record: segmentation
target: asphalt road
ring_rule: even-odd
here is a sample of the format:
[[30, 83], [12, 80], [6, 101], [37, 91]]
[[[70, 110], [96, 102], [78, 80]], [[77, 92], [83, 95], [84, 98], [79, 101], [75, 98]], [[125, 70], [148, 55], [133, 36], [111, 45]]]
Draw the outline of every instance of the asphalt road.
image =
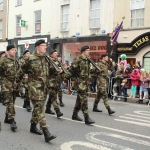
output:
[[[83, 122], [79, 122], [71, 120], [72, 112], [76, 100], [76, 96], [68, 95], [63, 95], [63, 101], [66, 107], [60, 108], [65, 115], [59, 119], [54, 115], [46, 115], [47, 122], [50, 127], [49, 129], [52, 134], [56, 134], [57, 138], [49, 143], [45, 143], [43, 135], [37, 135], [30, 133], [30, 125], [31, 113], [22, 108], [23, 99], [17, 97], [16, 104], [16, 120], [18, 129], [14, 133], [10, 129], [10, 125], [4, 123], [5, 111], [5, 107], [0, 103], [0, 120], [2, 125], [2, 129], [0, 133], [0, 150], [62, 150], [90, 150], [94, 149], [99, 150], [150, 150], [150, 107], [144, 104], [139, 104], [127, 102], [127, 103], [120, 101], [113, 101], [109, 100], [110, 105], [112, 109], [116, 111], [115, 115], [109, 116], [107, 111], [101, 101], [98, 108], [103, 110], [103, 113], [92, 112], [93, 102], [94, 98], [89, 98], [89, 112], [90, 116], [96, 123], [90, 126], [86, 125], [83, 120]], [[82, 112], [80, 112], [79, 115], [82, 119], [83, 117]]]

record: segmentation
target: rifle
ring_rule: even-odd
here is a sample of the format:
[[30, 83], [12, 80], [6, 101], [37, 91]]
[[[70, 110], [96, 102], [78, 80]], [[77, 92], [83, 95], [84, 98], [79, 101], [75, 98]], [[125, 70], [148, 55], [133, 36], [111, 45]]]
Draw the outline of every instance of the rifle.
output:
[[[91, 57], [86, 57], [89, 62], [99, 71], [101, 71], [101, 70], [95, 63], [92, 59], [89, 58]], [[78, 49], [79, 51], [81, 50], [79, 49]]]

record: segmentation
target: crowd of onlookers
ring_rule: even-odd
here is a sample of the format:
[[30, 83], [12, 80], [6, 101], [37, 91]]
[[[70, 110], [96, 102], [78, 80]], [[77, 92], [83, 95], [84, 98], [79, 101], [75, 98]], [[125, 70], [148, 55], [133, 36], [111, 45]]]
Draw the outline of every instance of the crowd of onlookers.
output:
[[[138, 98], [137, 102], [139, 103], [143, 103], [143, 100], [148, 99], [150, 99], [150, 73], [146, 72], [144, 68], [141, 68], [140, 61], [137, 61], [134, 67], [127, 63], [124, 62], [127, 62], [123, 60], [119, 62], [121, 63], [115, 63], [114, 66], [114, 70], [109, 70], [108, 77], [108, 86], [106, 90], [107, 90], [109, 98], [113, 99], [117, 99], [119, 100], [122, 98], [126, 103], [127, 99], [128, 98]], [[89, 91], [93, 93], [97, 93], [96, 88], [97, 77], [94, 75], [93, 74], [93, 79], [91, 84], [89, 86]], [[72, 90], [74, 90], [73, 88], [74, 82], [72, 82]], [[146, 101], [147, 104], [150, 101]]]

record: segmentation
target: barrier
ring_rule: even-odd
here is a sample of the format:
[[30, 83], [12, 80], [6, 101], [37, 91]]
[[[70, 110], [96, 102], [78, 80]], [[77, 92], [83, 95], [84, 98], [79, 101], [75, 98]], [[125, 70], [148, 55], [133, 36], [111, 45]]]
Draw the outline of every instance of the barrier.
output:
[[[121, 95], [122, 91], [121, 90], [121, 86], [122, 88], [121, 84], [115, 88], [119, 87], [118, 88], [118, 95], [114, 94], [113, 95], [113, 90], [115, 83], [115, 79], [125, 80], [123, 79], [132, 80], [129, 78], [120, 78], [112, 77], [109, 82], [109, 87], [108, 85], [109, 89], [109, 94], [110, 92], [111, 96], [113, 96], [112, 102], [115, 98], [119, 98], [117, 99], [120, 100], [120, 98], [131, 98], [128, 96], [129, 97]], [[150, 103], [150, 99], [146, 99], [148, 98], [144, 99], [144, 100], [148, 100], [149, 101], [148, 104], [149, 107]], [[127, 89], [127, 93], [129, 93], [131, 89]], [[136, 99], [140, 99], [138, 98], [133, 98]]]

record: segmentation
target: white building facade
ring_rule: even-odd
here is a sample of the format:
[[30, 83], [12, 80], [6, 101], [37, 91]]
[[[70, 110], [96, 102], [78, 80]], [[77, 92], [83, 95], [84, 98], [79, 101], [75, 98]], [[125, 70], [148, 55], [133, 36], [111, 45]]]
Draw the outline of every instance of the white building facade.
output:
[[[114, 24], [113, 19], [114, 4], [114, 0], [52, 0], [9, 0], [8, 35], [9, 43], [17, 45], [18, 51], [18, 55], [21, 56], [25, 48], [29, 48], [32, 52], [35, 49], [34, 44], [37, 39], [43, 38], [47, 41], [48, 45], [51, 44], [51, 47], [57, 49], [60, 56], [65, 57], [64, 60], [66, 59], [70, 61], [79, 53], [78, 49], [85, 44], [89, 45], [91, 50], [91, 54], [95, 55], [95, 53], [103, 53], [108, 52], [110, 48], [109, 37], [106, 33], [112, 33]], [[69, 55], [68, 53], [68, 48], [65, 47], [71, 48]], [[20, 27], [20, 19], [22, 24]], [[96, 60], [98, 58], [93, 58]], [[66, 43], [70, 43], [69, 45]]]

